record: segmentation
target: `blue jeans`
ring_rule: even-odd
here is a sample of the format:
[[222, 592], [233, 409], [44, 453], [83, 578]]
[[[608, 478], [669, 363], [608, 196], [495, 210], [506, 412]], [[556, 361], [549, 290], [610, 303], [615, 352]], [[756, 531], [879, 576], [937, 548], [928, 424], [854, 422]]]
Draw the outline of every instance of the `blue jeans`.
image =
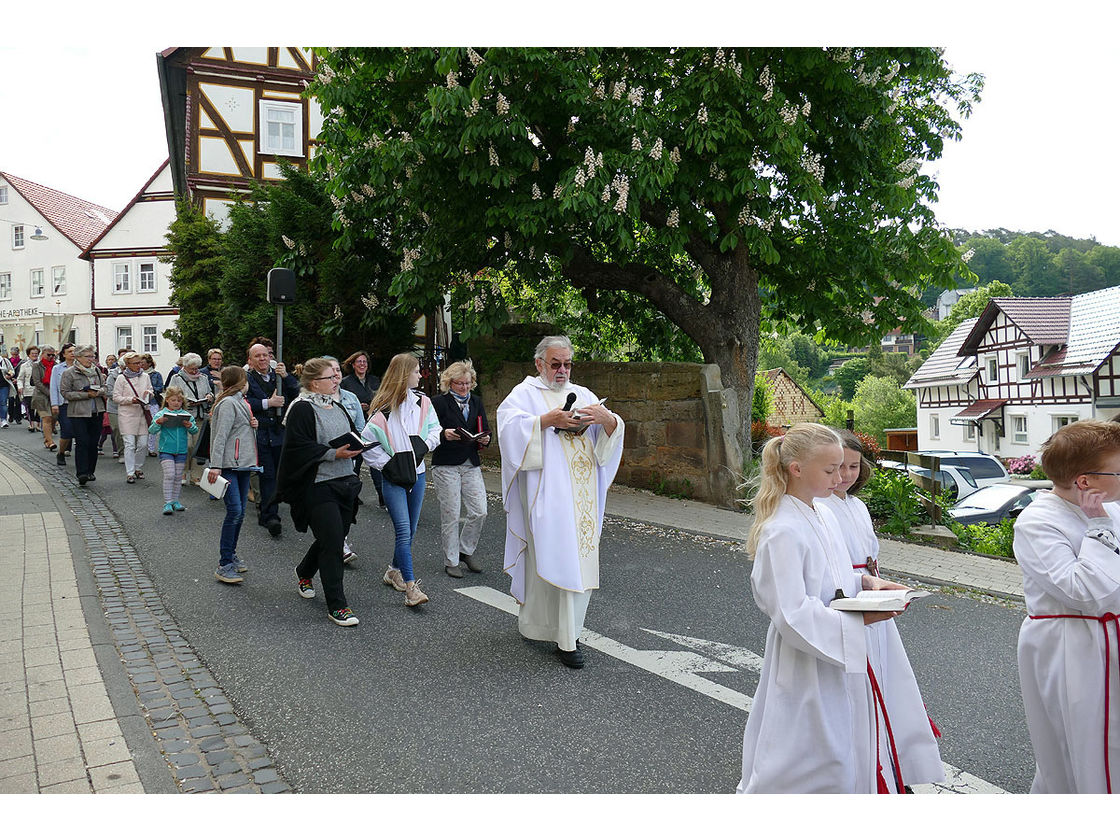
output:
[[251, 471], [247, 470], [221, 469], [221, 475], [230, 482], [224, 497], [227, 512], [221, 529], [220, 546], [220, 563], [224, 566], [235, 562], [236, 554], [236, 546], [244, 518], [247, 501]]
[[[5, 383], [0, 389], [0, 422], [8, 420], [8, 404], [11, 388]], [[0, 375], [0, 379], [4, 378]]]
[[418, 474], [416, 484], [410, 490], [397, 485], [387, 479], [383, 479], [382, 490], [386, 506], [395, 530], [395, 543], [393, 566], [399, 569], [406, 582], [414, 580], [411, 547], [422, 505], [426, 482], [426, 472]]

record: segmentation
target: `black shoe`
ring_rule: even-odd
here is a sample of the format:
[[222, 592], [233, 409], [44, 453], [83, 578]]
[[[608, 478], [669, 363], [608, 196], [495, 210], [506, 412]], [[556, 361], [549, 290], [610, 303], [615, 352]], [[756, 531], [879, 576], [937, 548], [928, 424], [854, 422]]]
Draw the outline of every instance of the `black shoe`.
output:
[[80, 485], [83, 486], [87, 483], [88, 479], [87, 475], [78, 475], [77, 478]]
[[278, 519], [273, 519], [264, 524], [272, 537], [280, 537], [282, 532], [282, 522]]
[[460, 565], [465, 564], [471, 572], [478, 573], [482, 571], [481, 563], [470, 555], [460, 553], [459, 557]]
[[457, 565], [455, 566], [445, 565], [445, 572], [450, 576], [454, 578], [462, 578], [463, 574], [461, 566]]
[[65, 467], [66, 465], [66, 461], [64, 455], [60, 452], [56, 457], [56, 464]]
[[577, 641], [577, 649], [573, 651], [566, 651], [557, 647], [557, 653], [562, 663], [568, 667], [574, 669], [580, 669], [584, 667], [585, 663], [585, 657]]
[[94, 474], [90, 474], [86, 476], [87, 480], [91, 482], [96, 481], [96, 477]]

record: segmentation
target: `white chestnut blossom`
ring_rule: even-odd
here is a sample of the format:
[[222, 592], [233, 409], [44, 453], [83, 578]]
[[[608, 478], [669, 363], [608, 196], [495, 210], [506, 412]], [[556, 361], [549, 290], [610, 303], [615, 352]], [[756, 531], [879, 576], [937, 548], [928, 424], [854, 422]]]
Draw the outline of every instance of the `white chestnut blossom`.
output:
[[370, 184], [366, 183], [361, 185], [361, 189], [364, 194], [369, 197], [375, 197], [376, 194], [374, 189]]
[[775, 90], [774, 79], [768, 65], [763, 68], [760, 74], [758, 82], [760, 87], [765, 91], [762, 97], [762, 101], [767, 102], [772, 98]]
[[668, 215], [666, 222], [667, 227], [672, 228], [677, 228], [679, 225], [679, 211], [677, 208], [673, 208]]
[[286, 235], [282, 235], [282, 240], [285, 246], [290, 250], [295, 247], [295, 242]]
[[708, 112], [705, 105], [701, 105], [699, 110], [697, 114], [697, 121], [701, 124], [707, 124], [708, 120]]
[[818, 184], [822, 184], [824, 176], [824, 169], [821, 163], [821, 153], [813, 154], [806, 149], [801, 158], [800, 163], [805, 172], [814, 178]]
[[458, 75], [455, 71], [449, 71], [446, 77], [446, 85], [448, 89], [454, 89], [459, 86]]
[[480, 108], [480, 104], [478, 99], [474, 99], [472, 98], [470, 106], [464, 110], [464, 114], [469, 118], [475, 116], [478, 112]]
[[606, 90], [604, 81], [601, 80], [594, 90], [593, 94], [593, 98], [600, 99], [606, 99]]
[[504, 235], [503, 243], [506, 250], [508, 251], [512, 249], [512, 239], [508, 231]]
[[489, 160], [489, 165], [496, 167], [500, 165], [499, 157], [495, 149], [491, 143], [488, 150]]
[[563, 184], [557, 183], [554, 188], [552, 196], [555, 201], [561, 198], [563, 193]]
[[644, 90], [640, 87], [632, 87], [627, 97], [628, 100], [632, 105], [640, 107], [642, 105], [644, 97]]
[[369, 295], [362, 295], [361, 300], [364, 306], [370, 311], [376, 310], [379, 305], [379, 300], [375, 294], [371, 294]]
[[539, 160], [535, 155], [531, 167], [531, 171], [535, 172], [540, 170]]
[[972, 258], [975, 254], [975, 249], [970, 249], [965, 252], [961, 255], [962, 262], [968, 263]]
[[669, 155], [669, 159], [671, 163], [675, 164], [679, 164], [681, 160], [681, 155], [678, 147], [674, 146]]
[[662, 139], [659, 136], [655, 141], [654, 145], [650, 148], [649, 157], [655, 160], [660, 160], [662, 155], [663, 145]]
[[906, 174], [914, 171], [920, 168], [922, 161], [917, 158], [910, 158], [896, 166], [896, 170], [902, 174]]
[[740, 226], [746, 226], [751, 221], [751, 214], [748, 207], [744, 206], [740, 211], [737, 220], [737, 224]]
[[917, 175], [910, 175], [896, 183], [901, 189], [908, 189], [916, 183]]
[[542, 198], [542, 194], [537, 183], [532, 184], [531, 193], [533, 200], [539, 200]]
[[636, 134], [632, 138], [631, 147], [632, 151], [640, 151], [642, 148], [642, 144], [640, 139]]
[[506, 115], [509, 111], [509, 102], [502, 93], [498, 93], [496, 104], [496, 111], [498, 115]]
[[472, 48], [468, 48], [467, 55], [468, 59], [473, 67], [477, 67], [482, 63], [483, 59], [479, 53]]
[[609, 203], [611, 196], [611, 191], [610, 184], [605, 185], [601, 194], [600, 198], [603, 203]]
[[420, 255], [419, 249], [405, 249], [401, 265], [401, 271], [404, 272], [411, 271], [414, 266], [414, 262]]
[[799, 112], [797, 107], [791, 103], [786, 103], [781, 106], [780, 111], [781, 118], [784, 124], [789, 125], [793, 125], [797, 120]]
[[802, 117], [808, 118], [811, 110], [811, 103], [806, 99], [801, 110]]

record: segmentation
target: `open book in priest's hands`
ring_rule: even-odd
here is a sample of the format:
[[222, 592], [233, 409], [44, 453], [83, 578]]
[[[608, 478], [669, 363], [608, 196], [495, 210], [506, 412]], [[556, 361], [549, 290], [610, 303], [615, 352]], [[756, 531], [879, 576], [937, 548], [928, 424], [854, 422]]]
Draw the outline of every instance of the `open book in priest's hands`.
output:
[[930, 592], [924, 590], [908, 589], [881, 589], [879, 590], [862, 590], [853, 597], [843, 597], [832, 600], [829, 605], [833, 609], [848, 611], [900, 611], [905, 609], [911, 601], [928, 596]]

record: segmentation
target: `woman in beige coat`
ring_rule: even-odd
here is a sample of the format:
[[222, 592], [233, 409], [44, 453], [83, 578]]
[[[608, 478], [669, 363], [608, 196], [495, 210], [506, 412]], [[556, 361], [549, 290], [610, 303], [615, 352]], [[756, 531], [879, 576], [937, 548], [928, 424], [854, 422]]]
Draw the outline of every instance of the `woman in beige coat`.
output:
[[143, 477], [143, 472], [139, 469], [147, 449], [147, 437], [150, 420], [146, 418], [144, 412], [148, 407], [153, 391], [148, 375], [141, 368], [141, 355], [134, 352], [123, 355], [120, 360], [123, 366], [121, 374], [116, 379], [113, 390], [113, 399], [118, 406], [118, 422], [124, 445], [124, 460], [126, 471], [126, 480], [130, 484]]

